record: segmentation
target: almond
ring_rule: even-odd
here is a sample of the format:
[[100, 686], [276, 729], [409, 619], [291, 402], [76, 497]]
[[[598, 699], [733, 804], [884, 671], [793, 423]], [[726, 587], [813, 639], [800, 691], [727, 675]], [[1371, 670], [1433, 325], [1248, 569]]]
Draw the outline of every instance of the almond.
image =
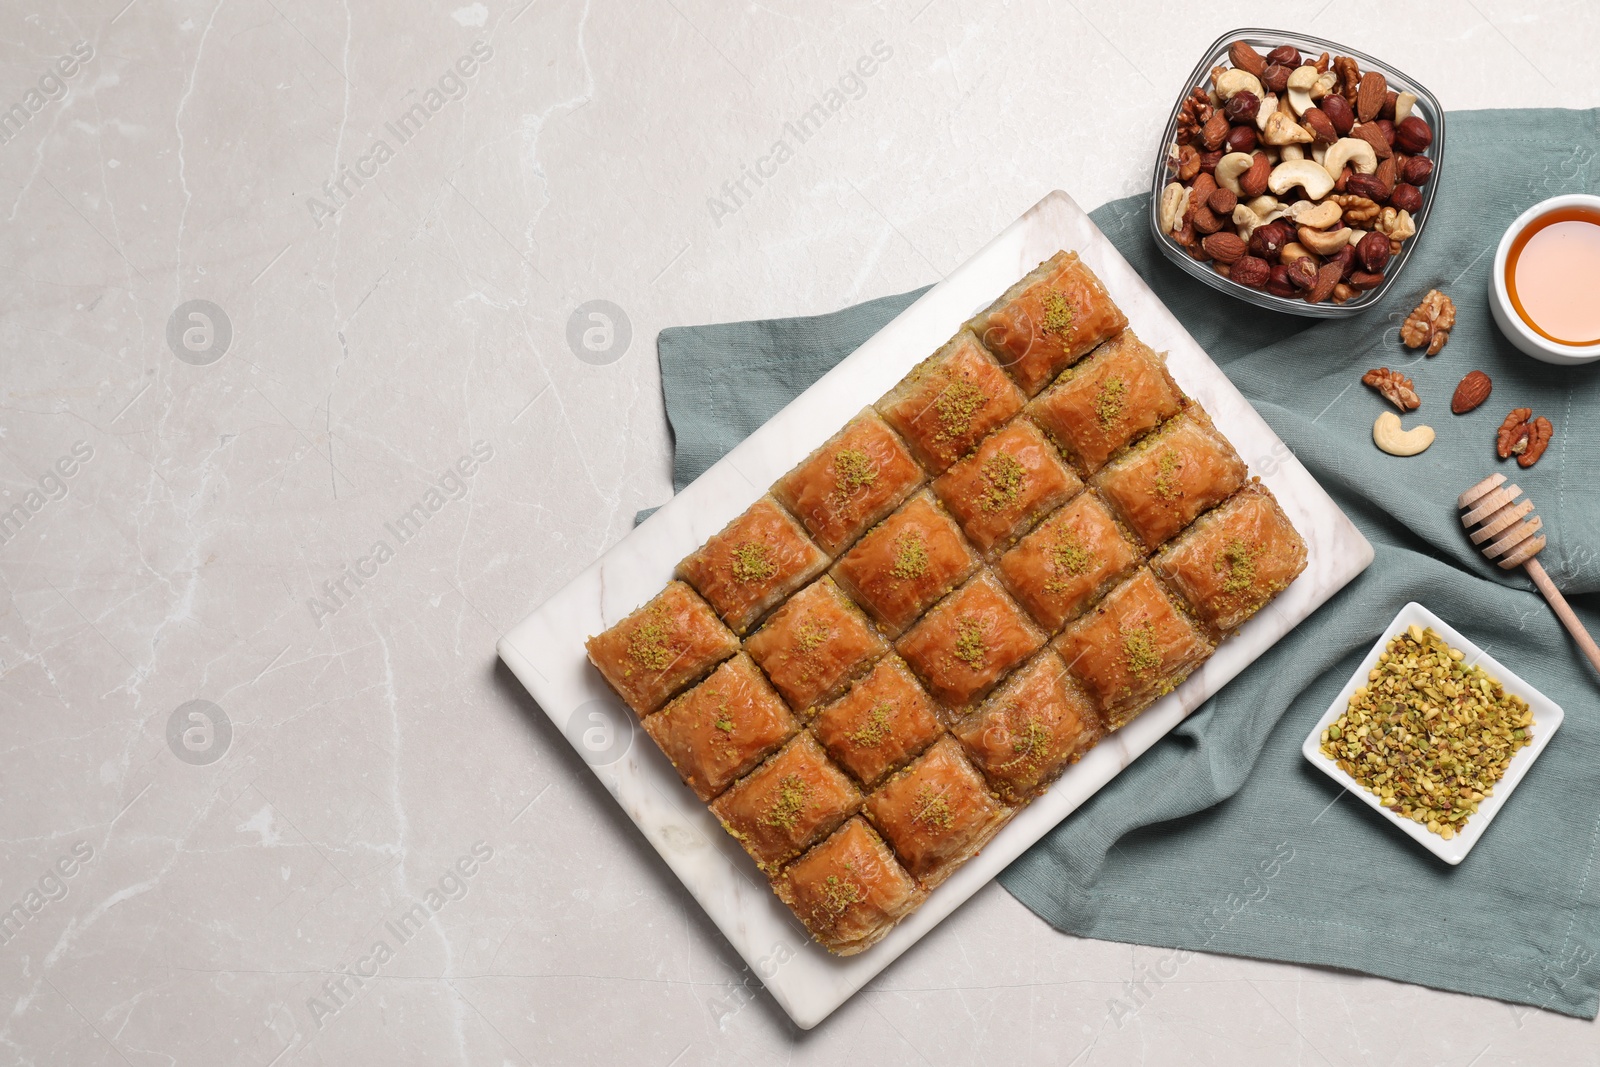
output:
[[1381, 160], [1389, 158], [1393, 155], [1393, 150], [1388, 140], [1376, 123], [1363, 123], [1351, 128], [1350, 136], [1359, 138], [1368, 142], [1373, 148], [1377, 158]]
[[1377, 118], [1382, 110], [1387, 97], [1388, 88], [1386, 78], [1380, 72], [1370, 71], [1363, 75], [1358, 85], [1356, 107], [1357, 115], [1364, 124]]
[[1472, 411], [1485, 402], [1492, 389], [1492, 380], [1481, 370], [1473, 370], [1464, 377], [1455, 389], [1451, 402], [1451, 411], [1458, 415]]
[[1272, 168], [1271, 162], [1264, 153], [1255, 152], [1251, 167], [1238, 178], [1240, 188], [1245, 196], [1253, 198], [1264, 194], [1267, 190]]
[[1248, 249], [1245, 241], [1236, 234], [1227, 232], [1215, 232], [1204, 238], [1202, 245], [1207, 253], [1218, 263], [1232, 264], [1245, 255]]
[[1328, 145], [1337, 140], [1339, 136], [1332, 121], [1327, 114], [1317, 107], [1311, 107], [1301, 117], [1302, 124], [1313, 132], [1316, 143]]
[[1305, 297], [1306, 302], [1314, 304], [1319, 303], [1329, 298], [1335, 287], [1341, 280], [1342, 269], [1339, 263], [1329, 262], [1318, 269], [1315, 282]]
[[1264, 57], [1252, 46], [1243, 40], [1233, 42], [1229, 49], [1230, 61], [1234, 67], [1242, 69], [1259, 78], [1263, 73], [1267, 65]]

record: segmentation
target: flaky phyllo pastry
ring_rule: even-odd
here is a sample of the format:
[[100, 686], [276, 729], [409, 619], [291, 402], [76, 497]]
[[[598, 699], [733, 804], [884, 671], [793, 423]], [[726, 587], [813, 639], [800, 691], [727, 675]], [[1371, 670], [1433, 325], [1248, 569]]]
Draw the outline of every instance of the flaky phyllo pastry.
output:
[[1306, 545], [1269, 490], [1254, 479], [1223, 433], [1169, 373], [1165, 358], [1137, 338], [1099, 280], [1075, 254], [1061, 251], [1028, 274], [677, 566], [675, 579], [654, 599], [587, 643], [590, 660], [700, 799], [819, 943], [844, 956], [871, 947], [1091, 748], [1180, 684], [1231, 634], [1288, 587], [1306, 566]]

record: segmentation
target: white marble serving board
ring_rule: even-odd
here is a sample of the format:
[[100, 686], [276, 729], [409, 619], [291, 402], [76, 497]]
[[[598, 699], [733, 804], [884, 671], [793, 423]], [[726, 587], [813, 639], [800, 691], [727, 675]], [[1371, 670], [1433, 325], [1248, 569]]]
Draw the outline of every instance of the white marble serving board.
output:
[[[1052, 192], [520, 623], [498, 643], [500, 655], [798, 1026], [813, 1027], [1373, 561], [1372, 547], [1069, 195]], [[740, 848], [691, 792], [586, 660], [583, 643], [653, 597], [672, 576], [673, 566], [756, 500], [767, 487], [950, 337], [966, 320], [1041, 262], [1061, 249], [1075, 250], [1098, 275], [1146, 344], [1167, 352], [1170, 371], [1185, 391], [1200, 401], [1252, 469], [1271, 488], [1308, 545], [1307, 570], [1283, 594], [1223, 644], [1184, 684], [1092, 750], [880, 943], [854, 957], [836, 958], [814, 943]]]

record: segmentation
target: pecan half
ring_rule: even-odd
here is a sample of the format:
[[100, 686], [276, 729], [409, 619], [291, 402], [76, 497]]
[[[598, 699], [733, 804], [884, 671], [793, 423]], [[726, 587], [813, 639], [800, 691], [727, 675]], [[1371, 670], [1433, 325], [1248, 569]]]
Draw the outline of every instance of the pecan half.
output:
[[1526, 447], [1517, 460], [1519, 466], [1523, 468], [1531, 467], [1546, 451], [1553, 436], [1553, 426], [1546, 417], [1540, 416], [1530, 424], [1530, 431]]
[[1519, 455], [1525, 451], [1531, 431], [1528, 421], [1532, 414], [1531, 408], [1515, 408], [1508, 414], [1497, 432], [1496, 452], [1499, 457], [1503, 459], [1515, 454]]

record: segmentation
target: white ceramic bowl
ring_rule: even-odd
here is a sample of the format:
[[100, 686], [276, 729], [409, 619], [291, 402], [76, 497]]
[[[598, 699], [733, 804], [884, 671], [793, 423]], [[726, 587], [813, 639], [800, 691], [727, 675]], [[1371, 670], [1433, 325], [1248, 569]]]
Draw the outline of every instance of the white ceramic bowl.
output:
[[1585, 364], [1600, 358], [1600, 344], [1576, 346], [1557, 343], [1541, 335], [1528, 326], [1512, 304], [1506, 282], [1506, 266], [1511, 247], [1518, 236], [1534, 221], [1555, 210], [1572, 207], [1585, 207], [1600, 212], [1600, 196], [1588, 194], [1570, 194], [1551, 198], [1534, 205], [1520, 215], [1505, 232], [1499, 244], [1489, 284], [1489, 301], [1493, 316], [1501, 332], [1521, 351], [1544, 362], [1563, 365]]
[[[1562, 708], [1482, 651], [1479, 647], [1420, 604], [1409, 602], [1392, 621], [1303, 743], [1302, 752], [1306, 759], [1439, 858], [1452, 865], [1459, 864], [1478, 841], [1565, 719]], [[1320, 751], [1321, 733], [1346, 710], [1351, 694], [1366, 681], [1390, 639], [1414, 624], [1425, 629], [1431, 626], [1450, 646], [1464, 651], [1466, 664], [1478, 664], [1508, 692], [1526, 700], [1534, 716], [1532, 742], [1516, 752], [1500, 781], [1454, 838], [1448, 841], [1423, 826], [1382, 806], [1376, 796], [1369, 792]]]

